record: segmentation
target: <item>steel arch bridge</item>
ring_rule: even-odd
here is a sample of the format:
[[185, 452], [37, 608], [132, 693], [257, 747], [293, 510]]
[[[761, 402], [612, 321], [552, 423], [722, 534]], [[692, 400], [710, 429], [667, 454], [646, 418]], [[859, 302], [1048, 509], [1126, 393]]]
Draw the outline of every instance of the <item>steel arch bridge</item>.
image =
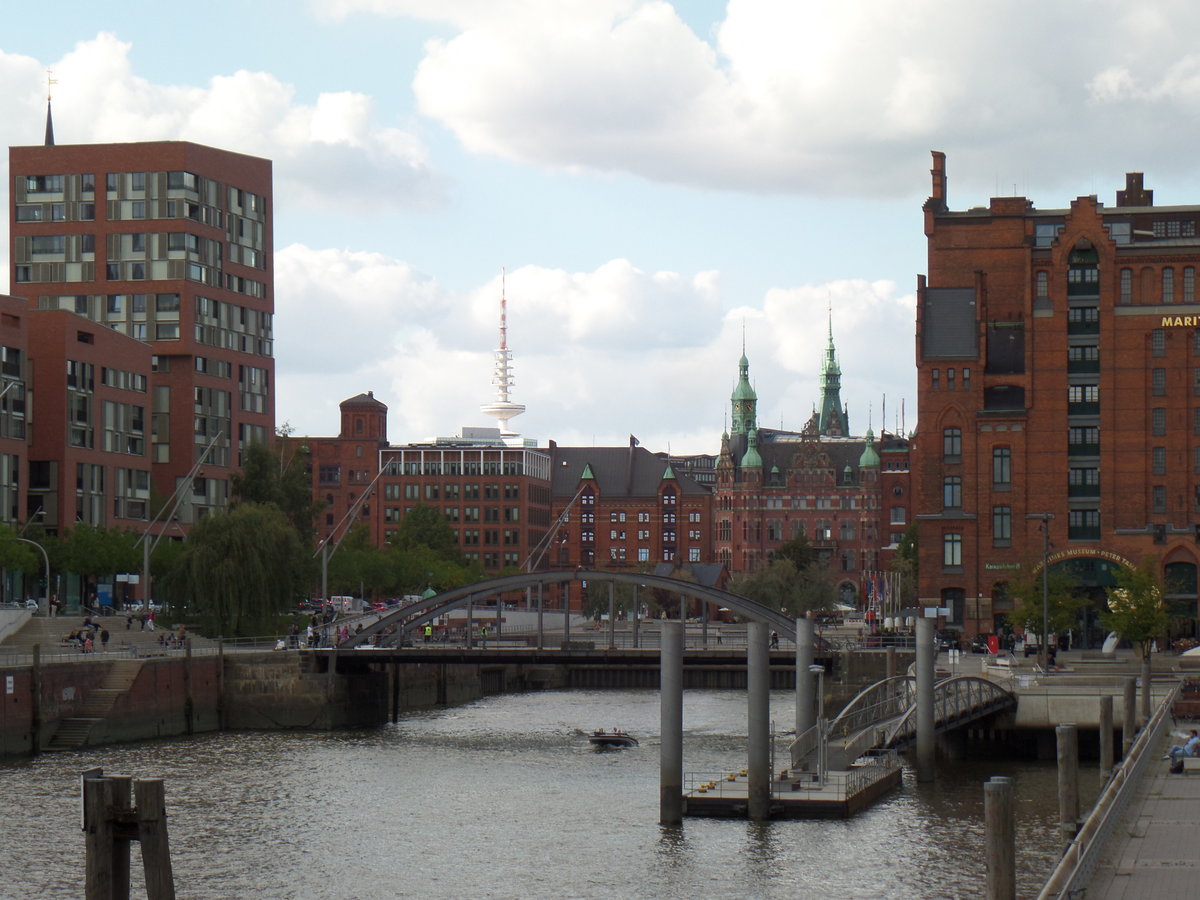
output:
[[[664, 576], [601, 570], [572, 569], [539, 571], [495, 578], [448, 591], [400, 607], [384, 616], [352, 637], [344, 646], [355, 647], [370, 643], [374, 635], [376, 646], [391, 646], [406, 632], [418, 628], [451, 611], [483, 598], [526, 588], [573, 582], [606, 582], [628, 584], [638, 587], [659, 588], [727, 608], [749, 619], [766, 623], [783, 637], [795, 640], [795, 621], [780, 612], [734, 593]], [[389, 634], [393, 625], [398, 627]]]
[[[844, 768], [868, 751], [879, 749], [902, 749], [915, 741], [917, 708], [915, 676], [905, 675], [884, 679], [862, 690], [826, 728], [831, 768]], [[934, 686], [934, 727], [938, 734], [1003, 710], [1015, 709], [1017, 697], [992, 681], [976, 676], [956, 676], [937, 681]], [[817, 735], [807, 735], [792, 744], [793, 765], [800, 766], [804, 757], [815, 750]]]

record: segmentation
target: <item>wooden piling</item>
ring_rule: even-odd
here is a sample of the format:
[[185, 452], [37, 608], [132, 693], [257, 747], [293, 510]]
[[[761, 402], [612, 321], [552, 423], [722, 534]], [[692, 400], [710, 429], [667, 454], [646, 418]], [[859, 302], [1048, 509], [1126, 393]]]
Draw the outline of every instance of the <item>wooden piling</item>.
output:
[[1061, 724], [1056, 727], [1058, 771], [1058, 789], [1061, 844], [1064, 853], [1075, 838], [1078, 826], [1079, 810], [1078, 765], [1078, 747], [1077, 730], [1075, 724]]
[[1104, 695], [1100, 698], [1099, 725], [1099, 762], [1101, 775], [1106, 779], [1111, 775], [1114, 762], [1114, 728], [1113, 699], [1112, 695]]
[[1010, 778], [995, 777], [984, 785], [984, 810], [986, 845], [986, 900], [1016, 900], [1015, 862], [1015, 807], [1012, 782]]
[[1126, 677], [1123, 688], [1123, 718], [1122, 741], [1122, 759], [1127, 758], [1136, 737], [1137, 728], [1136, 701], [1136, 679], [1132, 677]]
[[112, 783], [112, 803], [111, 814], [113, 822], [112, 863], [112, 900], [130, 900], [130, 858], [131, 840], [136, 838], [136, 831], [130, 829], [128, 824], [132, 816], [132, 802], [131, 798], [132, 780], [129, 775], [116, 775], [105, 779]]
[[164, 785], [162, 779], [140, 779], [134, 782], [134, 788], [137, 812], [138, 836], [140, 840], [146, 884], [147, 900], [175, 900], [175, 893], [166, 821]]
[[103, 778], [84, 779], [83, 789], [85, 847], [85, 900], [113, 900], [113, 823], [109, 816], [112, 800], [113, 788], [111, 780]]

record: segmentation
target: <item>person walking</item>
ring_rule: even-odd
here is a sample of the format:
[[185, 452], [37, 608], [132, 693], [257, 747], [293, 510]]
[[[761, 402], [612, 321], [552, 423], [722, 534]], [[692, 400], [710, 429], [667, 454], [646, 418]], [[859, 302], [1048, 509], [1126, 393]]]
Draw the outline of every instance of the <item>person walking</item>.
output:
[[101, 652], [105, 651], [110, 637], [110, 634], [107, 628], [101, 628], [100, 634]]

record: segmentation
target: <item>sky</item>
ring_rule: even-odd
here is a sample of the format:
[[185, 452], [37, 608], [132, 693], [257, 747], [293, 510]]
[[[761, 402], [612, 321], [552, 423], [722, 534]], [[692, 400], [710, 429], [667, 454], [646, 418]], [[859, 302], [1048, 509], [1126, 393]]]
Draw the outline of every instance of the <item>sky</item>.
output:
[[[336, 435], [340, 401], [368, 390], [389, 406], [389, 440], [402, 444], [492, 423], [478, 409], [490, 401], [503, 275], [515, 382], [510, 399], [528, 407], [511, 427], [545, 445], [623, 445], [632, 433], [650, 450], [717, 452], [744, 341], [762, 425], [800, 430], [818, 401], [821, 356], [832, 325], [852, 431], [916, 429], [914, 314], [916, 279], [926, 266], [921, 205], [930, 192], [930, 150], [946, 151], [951, 209], [983, 206], [991, 196], [1026, 195], [1040, 208], [1060, 208], [1089, 193], [1111, 205], [1127, 171], [1142, 171], [1158, 205], [1200, 203], [1200, 170], [1193, 161], [1200, 123], [1200, 7], [1190, 0], [974, 0], [860, 0], [839, 4], [792, 0], [237, 0], [207, 0], [202, 11], [134, 0], [108, 5], [58, 0], [52, 17], [6, 14], [0, 33], [0, 143], [40, 144], [50, 68], [57, 144], [185, 139], [274, 160], [276, 417], [302, 435]], [[8, 240], [0, 242], [0, 293], [8, 292]], [[0, 201], [7, 210], [10, 180], [5, 172]]]

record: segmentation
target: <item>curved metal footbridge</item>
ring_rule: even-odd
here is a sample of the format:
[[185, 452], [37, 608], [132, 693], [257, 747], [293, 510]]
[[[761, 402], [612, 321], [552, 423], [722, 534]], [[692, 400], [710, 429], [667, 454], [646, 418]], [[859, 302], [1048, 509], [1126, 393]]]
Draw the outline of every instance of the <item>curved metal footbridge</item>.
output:
[[730, 592], [670, 577], [602, 570], [572, 569], [539, 571], [496, 578], [451, 590], [399, 607], [352, 637], [345, 646], [354, 647], [367, 644], [384, 647], [397, 645], [404, 637], [449, 612], [487, 598], [522, 589], [546, 586], [571, 582], [605, 582], [631, 585], [636, 588], [657, 588], [729, 609], [749, 620], [764, 622], [786, 639], [795, 639], [795, 621], [777, 610]]
[[[846, 769], [858, 758], [872, 751], [903, 749], [915, 742], [917, 730], [917, 690], [915, 677], [906, 675], [884, 679], [864, 689], [825, 728], [826, 768], [833, 770]], [[1016, 709], [1018, 697], [993, 682], [976, 676], [957, 676], [936, 681], [933, 694], [935, 732], [942, 733], [997, 713]], [[796, 738], [791, 745], [792, 768], [797, 769], [812, 768], [821, 743], [821, 722]]]

